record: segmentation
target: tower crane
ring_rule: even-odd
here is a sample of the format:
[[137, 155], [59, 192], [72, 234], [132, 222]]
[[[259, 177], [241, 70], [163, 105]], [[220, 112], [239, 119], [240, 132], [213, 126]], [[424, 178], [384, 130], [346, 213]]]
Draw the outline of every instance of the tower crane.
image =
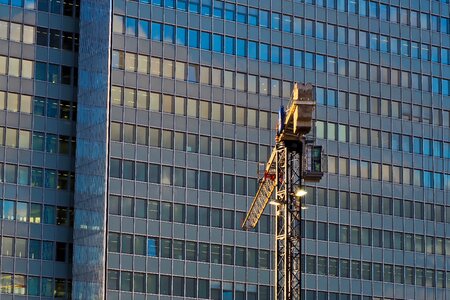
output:
[[313, 88], [311, 84], [299, 84], [295, 83], [293, 89], [289, 105], [286, 110], [281, 106], [279, 112], [276, 137], [276, 144], [264, 169], [264, 175], [260, 178], [258, 189], [242, 225], [243, 229], [250, 229], [256, 226], [265, 208], [269, 202], [276, 206], [275, 227], [276, 258], [275, 265], [275, 300], [299, 300], [301, 292], [301, 211], [302, 207], [301, 199], [306, 193], [304, 189], [304, 182], [319, 182], [323, 175], [321, 168], [322, 154], [322, 147], [314, 144], [314, 140], [307, 139], [305, 135], [309, 133], [313, 124], [312, 115], [316, 105], [313, 95]]

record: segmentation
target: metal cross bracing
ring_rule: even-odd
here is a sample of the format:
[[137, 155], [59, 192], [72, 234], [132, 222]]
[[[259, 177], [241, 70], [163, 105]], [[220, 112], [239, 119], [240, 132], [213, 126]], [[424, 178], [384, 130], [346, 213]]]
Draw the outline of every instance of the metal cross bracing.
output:
[[298, 142], [280, 143], [277, 147], [277, 201], [275, 222], [276, 246], [275, 254], [276, 258], [275, 285], [275, 291], [276, 299], [300, 299], [301, 285], [301, 272], [300, 268], [301, 262], [301, 205], [300, 200], [296, 195], [296, 190], [302, 184], [301, 171], [303, 141]]
[[321, 170], [321, 147], [312, 145], [313, 140], [306, 140], [305, 136], [312, 128], [312, 113], [315, 107], [311, 85], [299, 85], [295, 84], [289, 106], [286, 112], [280, 108], [276, 140], [276, 144], [266, 165], [265, 171], [259, 182], [259, 187], [244, 221], [242, 225], [243, 229], [250, 229], [255, 227], [271, 197], [275, 193], [274, 205], [276, 205], [275, 228], [275, 245], [276, 251], [275, 260], [275, 300], [295, 300], [300, 299], [301, 291], [301, 214], [302, 206], [300, 196], [296, 192], [304, 186], [304, 181], [311, 181], [316, 182], [320, 180], [323, 174]]

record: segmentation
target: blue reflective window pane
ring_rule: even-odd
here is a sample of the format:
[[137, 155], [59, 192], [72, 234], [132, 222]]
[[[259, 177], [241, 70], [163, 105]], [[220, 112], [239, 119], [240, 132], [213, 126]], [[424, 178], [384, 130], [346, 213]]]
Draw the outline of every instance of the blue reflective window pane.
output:
[[150, 256], [154, 257], [158, 256], [158, 250], [157, 239], [155, 238], [148, 238], [147, 245], [147, 251], [148, 251], [147, 255]]
[[422, 152], [421, 138], [414, 137], [413, 140], [413, 152], [417, 154], [421, 154]]
[[159, 41], [163, 40], [162, 39], [162, 25], [159, 23], [152, 22], [151, 27], [151, 36], [152, 40]]
[[48, 75], [48, 81], [52, 83], [59, 83], [59, 65], [53, 64], [49, 64]]
[[237, 8], [237, 16], [236, 18], [237, 22], [243, 23], [247, 23], [247, 7], [245, 6], [238, 5]]
[[57, 135], [47, 134], [46, 137], [46, 152], [53, 153], [57, 153], [58, 143], [58, 137]]
[[158, 6], [162, 6], [162, 0], [152, 0], [152, 4]]
[[252, 41], [248, 41], [248, 57], [252, 59], [258, 59], [258, 47], [257, 42]]
[[57, 176], [56, 171], [52, 170], [45, 170], [45, 187], [48, 188], [56, 188], [57, 182]]
[[438, 157], [442, 157], [442, 142], [438, 141], [433, 141], [433, 156]]
[[164, 36], [163, 41], [165, 42], [174, 43], [175, 36], [175, 27], [171, 25], [166, 25], [165, 23], [164, 28]]
[[433, 46], [432, 49], [431, 60], [434, 62], [438, 63], [439, 61], [439, 48]]
[[282, 55], [283, 55], [282, 59], [282, 63], [285, 65], [291, 65], [292, 55], [292, 50], [288, 48], [283, 48], [282, 51]]
[[27, 286], [27, 291], [28, 295], [33, 296], [39, 296], [40, 294], [40, 281], [39, 277], [30, 277], [32, 276], [28, 277]]
[[237, 40], [237, 55], [242, 57], [246, 57], [246, 51], [247, 47], [246, 44], [246, 40], [238, 39]]
[[150, 38], [149, 23], [148, 21], [140, 20], [139, 22], [138, 31], [138, 35], [139, 37], [147, 39]]
[[170, 8], [175, 8], [175, 0], [164, 0], [164, 6]]
[[[47, 260], [53, 260], [54, 254], [53, 256], [54, 248], [54, 243], [50, 241], [43, 241], [42, 246], [42, 259]], [[47, 290], [43, 288], [42, 291], [43, 296], [44, 294], [48, 296], [48, 293], [45, 291]], [[53, 293], [53, 289], [50, 289], [50, 296], [53, 296], [52, 291]], [[50, 224], [55, 224], [53, 223], [47, 223]], [[45, 280], [44, 278], [43, 281]], [[44, 282], [43, 285], [44, 287]]]
[[235, 5], [230, 3], [225, 3], [225, 19], [230, 21], [234, 21], [235, 19]]
[[434, 188], [443, 189], [443, 178], [442, 174], [436, 173], [434, 175], [433, 182], [434, 180], [433, 184]]
[[444, 64], [449, 64], [449, 51], [446, 49], [442, 48], [441, 51], [441, 62]]
[[446, 96], [450, 95], [449, 94], [449, 81], [444, 79], [442, 79], [442, 94]]
[[432, 154], [432, 145], [431, 140], [425, 139], [423, 141], [423, 154], [429, 156], [433, 155]]
[[254, 8], [249, 8], [248, 15], [248, 24], [251, 25], [257, 26], [258, 24], [258, 10]]
[[357, 0], [348, 0], [348, 12], [355, 14], [356, 14], [357, 10]]
[[327, 0], [327, 7], [333, 9], [337, 8], [336, 7], [336, 3], [335, 0]]
[[328, 106], [332, 106], [336, 107], [337, 106], [336, 95], [336, 91], [332, 90], [327, 90], [327, 104]]
[[179, 46], [180, 45], [186, 46], [187, 44], [187, 28], [177, 27], [176, 32], [176, 42]]
[[137, 29], [136, 24], [137, 24], [137, 20], [134, 18], [127, 17], [126, 20], [126, 34], [135, 36], [136, 34]]
[[35, 76], [36, 80], [40, 80], [45, 81], [47, 80], [47, 72], [46, 67], [47, 67], [46, 63], [38, 62], [36, 62], [35, 65]]
[[411, 137], [409, 136], [403, 136], [402, 141], [402, 150], [406, 152], [411, 152]]
[[367, 16], [367, 1], [365, 0], [359, 0], [359, 14], [362, 16]]
[[12, 6], [21, 7], [23, 6], [23, 0], [12, 0], [11, 3]]
[[186, 11], [187, 9], [187, 5], [186, 0], [177, 0], [177, 4], [176, 6], [177, 10]]
[[379, 17], [378, 16], [378, 3], [374, 2], [371, 1], [369, 4], [369, 16], [375, 18]]
[[269, 13], [268, 11], [260, 10], [259, 18], [260, 20], [260, 24], [258, 24], [262, 27], [268, 28], [269, 26]]
[[435, 77], [433, 77], [432, 80], [432, 92], [435, 93], [439, 93], [440, 91], [440, 79]]
[[56, 118], [58, 115], [58, 109], [59, 103], [58, 105], [58, 100], [48, 99], [47, 101], [46, 110], [46, 114], [49, 118], [50, 117]]
[[[38, 1], [38, 9], [39, 11], [43, 11], [48, 12], [49, 6], [47, 5], [49, 5], [48, 1]], [[6, 2], [8, 2], [7, 0]]]
[[45, 98], [39, 97], [35, 97], [33, 101], [33, 114], [41, 116], [45, 116]]
[[46, 205], [45, 207], [44, 205], [43, 222], [45, 224], [55, 224], [55, 208], [54, 206], [50, 206]]
[[2, 218], [8, 220], [14, 220], [15, 218], [15, 202], [13, 201], [5, 201], [7, 200], [3, 201], [3, 211]]
[[[200, 13], [200, 7], [199, 0], [192, 0], [190, 1], [189, 2], [189, 11], [195, 13]], [[202, 14], [207, 16], [210, 15], [210, 4], [209, 6], [209, 15], [205, 10], [205, 14], [203, 10], [202, 9]], [[205, 2], [207, 1], [203, 1], [203, 7], [208, 7], [208, 6]]]
[[265, 61], [269, 61], [269, 45], [267, 44], [261, 43], [260, 46], [260, 56], [259, 54], [260, 60]]
[[441, 17], [441, 22], [440, 26], [441, 32], [445, 33], [449, 33], [448, 26], [450, 25], [448, 25], [449, 23], [447, 18]]
[[305, 53], [305, 67], [306, 69], [310, 69], [310, 70], [314, 69], [314, 55], [311, 53]]
[[221, 18], [223, 18], [223, 2], [221, 1], [216, 1], [218, 0], [214, 1], [214, 17]]
[[432, 188], [433, 186], [433, 177], [431, 172], [425, 171], [423, 173], [423, 186], [428, 188]]
[[[37, 168], [33, 168], [32, 171], [32, 186], [35, 187], [42, 187], [43, 185], [43, 174], [42, 169]], [[34, 143], [34, 138], [33, 141]]]
[[280, 25], [280, 21], [281, 19], [280, 14], [276, 13], [272, 13], [271, 22], [271, 28], [276, 30], [280, 30], [281, 26]]
[[211, 16], [212, 10], [211, 0], [202, 0], [202, 6], [201, 11], [202, 15], [209, 16]]
[[60, 14], [61, 12], [61, 6], [62, 8], [61, 3], [63, 1], [54, 1], [54, 0], [50, 2], [50, 11], [51, 13]]
[[189, 41], [188, 45], [191, 47], [198, 48], [199, 46], [199, 31], [190, 29], [189, 32]]
[[227, 54], [234, 55], [235, 53], [235, 39], [232, 37], [225, 36], [225, 53]]
[[211, 34], [207, 32], [201, 32], [201, 49], [207, 50], [211, 50]]
[[303, 67], [303, 53], [302, 51], [294, 50], [294, 66], [299, 67]]
[[272, 46], [271, 49], [271, 61], [274, 63], [280, 63], [280, 47], [276, 46]]
[[213, 51], [222, 53], [223, 51], [223, 35], [213, 34]]
[[325, 57], [321, 55], [316, 55], [316, 70], [324, 72], [326, 71], [325, 66]]

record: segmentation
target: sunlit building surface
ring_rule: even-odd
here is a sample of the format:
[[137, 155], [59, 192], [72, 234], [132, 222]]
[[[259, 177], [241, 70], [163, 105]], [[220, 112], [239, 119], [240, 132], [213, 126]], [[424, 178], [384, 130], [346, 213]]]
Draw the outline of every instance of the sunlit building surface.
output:
[[324, 147], [326, 174], [319, 184], [308, 187], [303, 214], [303, 299], [450, 299], [450, 264], [445, 255], [450, 252], [450, 96], [450, 43], [449, 4], [445, 1], [308, 0], [296, 1], [126, 0], [0, 0], [0, 225], [0, 299], [42, 298], [107, 299], [273, 299], [273, 227], [268, 206], [255, 231], [243, 231], [240, 226], [257, 188], [259, 163], [265, 163], [273, 147], [278, 107], [288, 102], [293, 82], [310, 82], [315, 86], [317, 123], [311, 135]]

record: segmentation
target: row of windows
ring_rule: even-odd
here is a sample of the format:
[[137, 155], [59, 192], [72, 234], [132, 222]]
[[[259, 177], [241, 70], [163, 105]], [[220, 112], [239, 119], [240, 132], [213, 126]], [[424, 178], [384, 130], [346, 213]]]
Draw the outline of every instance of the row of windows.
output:
[[[204, 207], [192, 205], [187, 205], [179, 203], [173, 203], [160, 201], [126, 197], [119, 198], [121, 196], [110, 195], [108, 204], [109, 214], [140, 218], [147, 218], [153, 220], [158, 220], [170, 222], [184, 223], [194, 225], [208, 226], [229, 229], [242, 229], [241, 225], [245, 217], [245, 212], [216, 208]], [[262, 215], [258, 223], [257, 230], [262, 233], [271, 233], [270, 218], [268, 215]]]
[[34, 97], [33, 102], [33, 114], [40, 116], [46, 116], [52, 118], [60, 118], [58, 119], [77, 121], [77, 103], [69, 101], [48, 98], [38, 97]]
[[[235, 55], [257, 59], [265, 60], [288, 65], [299, 66], [297, 61], [292, 61], [292, 54], [290, 49], [274, 46], [270, 48], [272, 56], [268, 55], [269, 45], [259, 43], [260, 54], [257, 53], [258, 45], [257, 41], [248, 41], [215, 34], [204, 32], [199, 33], [195, 30], [178, 27], [167, 24], [151, 23], [147, 21], [134, 19], [129, 17], [124, 18], [116, 15], [114, 19], [118, 28], [114, 27], [115, 32], [145, 38], [198, 48]], [[446, 64], [450, 64], [450, 50], [445, 48], [375, 33], [318, 22], [311, 20], [296, 19], [296, 30], [299, 34], [340, 43], [403, 56]], [[248, 45], [249, 49], [240, 49], [238, 47]], [[150, 34], [150, 29], [158, 32]], [[263, 51], [267, 47], [267, 56]], [[279, 51], [284, 52], [281, 57]]]
[[442, 237], [427, 236], [416, 234], [390, 231], [378, 229], [328, 223], [309, 221], [302, 221], [302, 236], [308, 239], [320, 240], [332, 242], [347, 243], [358, 245], [369, 246], [406, 251], [414, 251], [420, 253], [443, 255], [450, 254], [450, 239], [440, 238]]
[[38, 296], [60, 298], [64, 298], [71, 297], [72, 289], [72, 281], [69, 279], [38, 277], [15, 274], [2, 273], [0, 276], [0, 293], [7, 294]]
[[443, 288], [450, 285], [450, 272], [447, 272], [447, 277], [445, 271], [435, 270], [409, 266], [403, 266], [387, 264], [375, 263], [365, 261], [361, 261], [324, 257], [306, 256], [302, 261], [304, 267], [306, 267], [306, 273], [330, 276], [338, 276], [342, 277], [375, 281], [380, 281], [403, 284]]
[[[301, 33], [298, 23], [302, 20], [291, 16], [250, 7], [215, 0], [213, 6], [211, 0], [202, 0], [202, 4], [200, 7], [200, 0], [176, 0], [176, 9], [204, 15], [245, 24], [287, 32]], [[336, 0], [307, 0], [298, 2], [304, 2], [337, 10], [341, 12], [348, 12], [366, 17], [377, 18], [383, 21], [387, 21], [420, 28], [426, 30], [436, 31], [450, 34], [449, 19], [447, 18], [430, 14], [375, 2], [363, 0], [359, 1]], [[152, 5], [175, 9], [175, 0], [152, 0]], [[141, 0], [140, 3], [150, 3], [150, 0]]]
[[9, 40], [16, 42], [20, 42], [26, 44], [35, 44], [35, 27], [26, 25], [24, 24], [12, 23], [5, 21], [0, 21], [0, 39]]
[[250, 143], [200, 135], [184, 133], [185, 132], [175, 132], [168, 130], [111, 122], [111, 141], [123, 141], [127, 143], [137, 143], [139, 145], [148, 145], [162, 148], [201, 154], [218, 156], [228, 158], [233, 158], [243, 160], [256, 161], [266, 161], [269, 154], [269, 147], [267, 146]]
[[22, 8], [33, 10], [37, 8], [39, 11], [48, 12], [55, 14], [60, 14], [71, 17], [79, 18], [80, 12], [80, 0], [0, 0], [0, 4], [11, 5], [14, 7], [24, 7]]
[[65, 50], [78, 52], [79, 46], [79, 34], [71, 32], [63, 31], [57, 29], [53, 29], [42, 27], [37, 27], [36, 34], [36, 44], [42, 46]]
[[74, 172], [38, 168], [36, 167], [31, 168], [27, 166], [8, 164], [0, 164], [0, 182], [24, 185], [30, 185], [33, 187], [42, 187], [63, 190], [74, 190]]
[[39, 224], [39, 223], [48, 224], [55, 224], [61, 226], [69, 226], [73, 227], [74, 215], [73, 208], [64, 207], [64, 206], [43, 205], [35, 203], [17, 202], [10, 200], [0, 200], [0, 218], [12, 221], [16, 220], [20, 222], [27, 222]]
[[39, 260], [52, 260], [60, 262], [71, 262], [72, 260], [73, 248], [72, 250], [73, 245], [61, 242], [36, 240], [30, 239], [31, 240], [3, 236], [1, 239], [1, 256], [13, 256], [23, 258], [27, 258]]
[[330, 207], [378, 214], [391, 215], [398, 217], [412, 218], [431, 221], [450, 223], [450, 206], [446, 206], [437, 204], [418, 202], [394, 198], [383, 197], [372, 195], [352, 193], [334, 190], [329, 190], [318, 188], [316, 194], [313, 189], [307, 188], [310, 192], [305, 197], [305, 203], [312, 205], [326, 206]]
[[[412, 10], [405, 8], [401, 8], [396, 6], [373, 1], [361, 0], [357, 1], [351, 0], [326, 0], [306, 0], [300, 2], [305, 2], [310, 4], [314, 4], [343, 12], [348, 12], [362, 16], [380, 19], [381, 20], [420, 28], [426, 30], [430, 30], [450, 34], [449, 20], [448, 18]], [[442, 0], [439, 2], [448, 3], [448, 0]]]
[[211, 120], [244, 126], [257, 127], [264, 129], [272, 129], [271, 124], [275, 124], [277, 115], [266, 111], [213, 102], [175, 96], [166, 94], [162, 94], [113, 86], [111, 93], [111, 100], [113, 105], [142, 109], [178, 115]]
[[110, 163], [110, 176], [113, 178], [119, 178], [159, 184], [164, 184], [197, 189], [251, 196], [255, 195], [257, 186], [257, 182], [255, 178], [250, 178], [206, 171], [200, 171], [192, 169], [188, 169], [169, 166], [152, 164], [111, 158]]
[[108, 289], [113, 290], [119, 290], [131, 292], [168, 295], [193, 298], [210, 299], [221, 300], [219, 299], [254, 300], [269, 300], [271, 295], [269, 286], [260, 285], [260, 286], [250, 284], [226, 282], [214, 281], [207, 279], [171, 276], [171, 275], [135, 273], [124, 271], [112, 270], [108, 270]]
[[327, 173], [338, 174], [349, 176], [358, 177], [366, 179], [378, 180], [391, 182], [399, 184], [405, 184], [428, 188], [443, 189], [450, 190], [450, 174], [446, 174], [418, 169], [414, 169], [400, 166], [392, 166], [387, 164], [349, 159], [345, 158], [340, 158], [332, 156], [327, 156], [328, 164]]
[[53, 118], [58, 118], [66, 120], [76, 120], [76, 103], [68, 101], [39, 97], [34, 97], [34, 99], [29, 95], [0, 91], [0, 110], [5, 110], [13, 112], [20, 112], [30, 114], [32, 113], [39, 116], [45, 116]]
[[33, 79], [33, 61], [17, 58], [12, 57], [0, 56], [0, 75], [7, 75], [15, 77], [20, 77], [29, 79]]
[[[263, 95], [269, 95], [272, 80], [269, 85], [269, 78], [220, 70], [212, 68], [212, 76], [209, 68], [202, 68], [202, 75], [199, 65], [189, 64], [140, 55], [117, 50], [113, 50], [112, 67], [118, 69], [124, 69], [131, 72], [137, 72], [189, 81], [215, 85], [254, 93], [258, 92]], [[302, 68], [346, 76], [404, 87], [446, 95], [450, 95], [450, 84], [449, 80], [392, 68], [328, 56], [298, 50], [294, 50], [294, 66]], [[283, 56], [287, 61], [291, 62], [292, 50], [286, 48], [287, 52]], [[280, 83], [274, 86], [273, 95], [280, 95]], [[289, 89], [286, 85], [286, 94]], [[215, 71], [218, 77], [214, 75]]]
[[315, 87], [316, 101], [318, 104], [346, 109], [389, 117], [411, 121], [441, 126], [450, 127], [450, 112], [447, 110], [441, 110], [441, 108], [433, 108], [416, 104], [404, 103], [398, 101], [394, 101], [390, 99], [380, 99], [375, 97], [371, 97], [363, 94], [356, 94], [319, 87]]
[[112, 63], [113, 68], [124, 70], [131, 72], [136, 72], [157, 76], [161, 76], [191, 82], [223, 87], [240, 91], [246, 91], [252, 93], [258, 93], [262, 95], [271, 95], [275, 97], [281, 97], [289, 98], [291, 90], [291, 83], [287, 81], [283, 81], [255, 75], [230, 71], [193, 64], [154, 57], [127, 52], [113, 50]]
[[73, 68], [69, 66], [60, 65], [36, 61], [36, 65], [35, 78], [37, 80], [46, 81], [57, 84], [59, 83], [68, 85], [72, 84], [76, 86], [77, 84], [77, 72], [78, 72], [77, 68]]
[[218, 244], [212, 244], [192, 241], [176, 240], [154, 237], [150, 237], [116, 233], [110, 232], [108, 236], [108, 249], [110, 252], [130, 254], [184, 260], [195, 261], [219, 264], [234, 265], [248, 267], [270, 269], [270, 251], [222, 245]]
[[66, 154], [75, 153], [75, 149], [76, 145], [75, 138], [67, 136], [53, 134], [41, 132], [33, 132], [26, 130], [0, 127], [0, 145], [3, 145], [7, 147], [25, 149], [30, 149], [38, 151], [44, 151], [48, 153], [53, 153]]
[[340, 124], [330, 122], [316, 121], [316, 138], [325, 139], [347, 143], [348, 142], [367, 146], [380, 147], [397, 151], [401, 151], [409, 153], [420, 154], [427, 156], [450, 158], [450, 144], [442, 141], [434, 140], [388, 132], [359, 127]]

